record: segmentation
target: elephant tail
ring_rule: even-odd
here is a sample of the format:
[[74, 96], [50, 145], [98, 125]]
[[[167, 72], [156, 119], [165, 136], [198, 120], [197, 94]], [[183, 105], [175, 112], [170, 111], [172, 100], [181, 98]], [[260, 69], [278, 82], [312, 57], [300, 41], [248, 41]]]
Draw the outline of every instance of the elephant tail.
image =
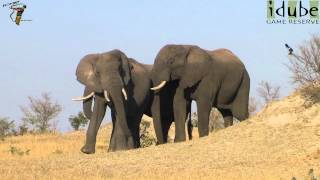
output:
[[246, 69], [245, 68], [243, 73], [242, 80], [238, 92], [234, 100], [232, 107], [232, 112], [234, 117], [241, 121], [247, 119], [249, 115], [248, 109], [249, 101], [250, 83], [250, 78], [248, 73]]

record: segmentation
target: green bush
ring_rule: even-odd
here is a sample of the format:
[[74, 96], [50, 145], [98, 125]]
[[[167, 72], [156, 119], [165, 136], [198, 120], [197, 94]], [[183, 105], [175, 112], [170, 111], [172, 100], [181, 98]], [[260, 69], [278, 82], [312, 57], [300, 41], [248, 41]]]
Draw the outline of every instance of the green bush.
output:
[[86, 126], [89, 120], [88, 120], [82, 112], [79, 112], [77, 116], [70, 116], [69, 119], [70, 124], [75, 131], [76, 129], [76, 131], [80, 129], [78, 128], [84, 127]]
[[4, 137], [8, 136], [13, 135], [15, 134], [15, 130], [14, 127], [15, 129], [14, 120], [10, 121], [9, 118], [0, 118], [0, 139], [4, 140]]
[[156, 140], [150, 133], [150, 131], [149, 133], [151, 123], [147, 121], [143, 120], [142, 121], [140, 125], [140, 145], [142, 148], [151, 146], [156, 144]]

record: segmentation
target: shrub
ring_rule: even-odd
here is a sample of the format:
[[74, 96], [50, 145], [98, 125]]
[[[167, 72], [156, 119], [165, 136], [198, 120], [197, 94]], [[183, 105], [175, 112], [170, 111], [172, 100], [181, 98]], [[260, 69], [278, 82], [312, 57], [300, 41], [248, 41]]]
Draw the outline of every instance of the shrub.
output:
[[30, 149], [26, 149], [25, 151], [21, 149], [14, 146], [10, 146], [9, 151], [12, 155], [17, 155], [21, 156], [25, 155], [29, 155], [29, 154], [31, 150]]
[[296, 52], [289, 55], [289, 64], [287, 64], [288, 69], [290, 70], [292, 74], [291, 78], [293, 83], [302, 86], [308, 85], [319, 82], [320, 80], [320, 36], [318, 35], [313, 35], [310, 40], [305, 42], [305, 43], [300, 45], [296, 54]]
[[76, 129], [76, 131], [80, 129], [78, 128], [85, 127], [87, 125], [88, 121], [88, 120], [82, 112], [79, 112], [77, 116], [70, 116], [69, 119], [70, 124], [75, 131]]
[[15, 127], [14, 122], [12, 119], [10, 122], [9, 118], [5, 118], [7, 117], [4, 118], [0, 118], [0, 139], [5, 139], [3, 138], [7, 136], [14, 135], [15, 133], [15, 129], [14, 129]]
[[50, 130], [54, 130], [54, 128], [55, 122], [52, 122], [59, 114], [62, 110], [62, 106], [57, 103], [53, 103], [51, 98], [49, 94], [47, 93], [43, 93], [41, 98], [28, 97], [29, 101], [29, 103], [28, 107], [22, 106], [20, 107], [24, 115], [22, 119], [25, 125], [31, 125], [35, 131], [42, 133], [46, 132]]
[[140, 145], [142, 148], [151, 146], [156, 144], [156, 139], [151, 135], [149, 131], [151, 123], [149, 122], [150, 121], [142, 120], [140, 124]]

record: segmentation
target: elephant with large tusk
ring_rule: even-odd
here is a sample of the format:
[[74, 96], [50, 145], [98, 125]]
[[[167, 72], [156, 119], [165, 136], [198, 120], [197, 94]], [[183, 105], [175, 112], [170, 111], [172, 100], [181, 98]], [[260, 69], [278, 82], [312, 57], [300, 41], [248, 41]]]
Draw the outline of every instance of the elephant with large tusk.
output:
[[250, 83], [249, 75], [244, 65], [237, 56], [227, 49], [221, 49], [210, 51], [202, 49], [197, 46], [183, 45], [167, 45], [161, 49], [156, 58], [151, 74], [153, 83], [156, 86], [150, 89], [156, 92], [155, 93], [152, 110], [154, 121], [157, 126], [154, 131], [162, 133], [160, 138], [166, 136], [166, 133], [160, 125], [168, 123], [166, 119], [164, 119], [159, 115], [163, 110], [161, 104], [161, 100], [165, 94], [163, 91], [167, 91], [166, 87], [176, 82], [176, 88], [174, 91], [173, 100], [175, 127], [175, 143], [186, 140], [184, 121], [185, 122], [188, 107], [191, 101], [195, 100], [197, 104], [198, 116], [198, 128], [200, 138], [209, 134], [209, 115], [212, 107], [217, 107], [223, 116], [226, 127], [232, 125], [234, 117], [241, 121], [248, 117], [248, 106]]
[[85, 89], [83, 97], [74, 98], [75, 101], [83, 101], [83, 110], [85, 115], [90, 121], [86, 136], [86, 142], [81, 151], [84, 153], [90, 154], [95, 152], [96, 137], [97, 133], [105, 114], [106, 108], [110, 107], [112, 116], [113, 128], [109, 147], [109, 151], [114, 151], [131, 149], [140, 147], [139, 125], [143, 114], [150, 115], [150, 108], [152, 100], [152, 94], [150, 89], [151, 85], [151, 80], [150, 73], [152, 66], [139, 63], [135, 60], [127, 57], [124, 53], [119, 50], [114, 50], [109, 52], [98, 54], [91, 54], [84, 57], [78, 65], [76, 72], [77, 80], [85, 86]]

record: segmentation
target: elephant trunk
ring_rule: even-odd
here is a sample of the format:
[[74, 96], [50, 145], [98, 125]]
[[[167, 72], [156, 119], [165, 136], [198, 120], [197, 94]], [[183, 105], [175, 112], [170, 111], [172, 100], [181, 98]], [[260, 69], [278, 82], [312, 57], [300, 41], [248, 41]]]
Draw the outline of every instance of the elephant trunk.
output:
[[112, 107], [115, 114], [115, 120], [113, 126], [113, 133], [111, 139], [116, 139], [116, 147], [113, 147], [114, 144], [112, 142], [109, 148], [109, 151], [114, 151], [132, 149], [136, 147], [137, 146], [133, 140], [133, 134], [130, 129], [127, 117], [127, 112], [124, 94], [123, 95], [122, 88], [123, 87], [111, 87], [113, 88], [109, 88], [108, 94], [109, 92], [112, 102]]
[[153, 121], [155, 132], [157, 139], [157, 144], [162, 144], [166, 143], [166, 139], [164, 138], [164, 134], [162, 125], [161, 120], [160, 101], [160, 97], [158, 94], [154, 96], [154, 100], [153, 100], [151, 109], [152, 113]]
[[[89, 119], [91, 119], [92, 113], [92, 107], [93, 97], [90, 98], [83, 101], [83, 111], [85, 116]], [[84, 91], [84, 96], [86, 96], [91, 93], [92, 93], [92, 90], [87, 87], [86, 87]]]
[[154, 69], [153, 69], [151, 74], [152, 78], [153, 85], [154, 87], [150, 89], [154, 91], [159, 90], [165, 86], [168, 81], [170, 81], [170, 70], [167, 68], [157, 68], [157, 66], [154, 66]]

